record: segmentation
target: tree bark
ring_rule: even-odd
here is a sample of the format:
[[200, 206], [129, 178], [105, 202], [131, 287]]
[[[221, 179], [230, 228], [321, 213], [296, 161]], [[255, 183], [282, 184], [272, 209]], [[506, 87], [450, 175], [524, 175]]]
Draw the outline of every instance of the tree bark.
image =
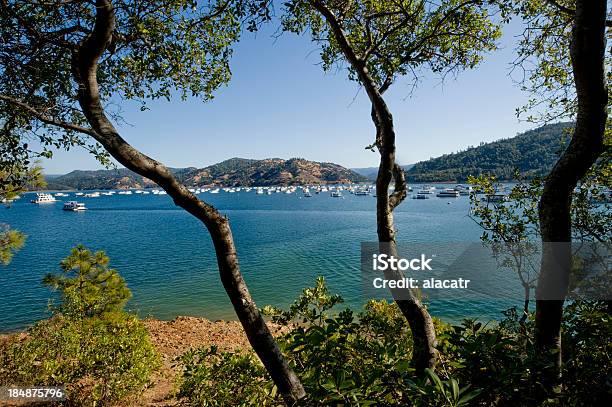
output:
[[603, 140], [607, 118], [608, 95], [604, 73], [605, 34], [606, 16], [606, 0], [577, 0], [570, 49], [571, 60], [578, 104], [578, 109], [573, 137], [568, 147], [547, 177], [539, 204], [539, 217], [543, 249], [540, 274], [536, 291], [536, 346], [549, 363], [553, 361], [557, 378], [561, 362], [561, 325], [564, 300], [568, 291], [571, 257], [571, 203], [573, 190], [604, 150]]
[[[395, 163], [395, 135], [392, 115], [382, 95], [391, 83], [387, 81], [380, 89], [369, 73], [364, 60], [358, 57], [333, 12], [320, 0], [310, 0], [311, 4], [325, 19], [330, 26], [335, 38], [347, 60], [358, 74], [360, 82], [364, 87], [372, 105], [372, 117], [376, 130], [376, 142], [380, 155], [380, 163], [376, 182], [377, 196], [377, 233], [381, 252], [397, 256], [393, 215], [394, 208], [401, 203], [406, 196], [406, 183], [403, 171], [400, 166]], [[401, 297], [396, 289], [391, 291], [396, 303], [409, 324], [413, 339], [413, 351], [412, 364], [417, 371], [421, 372], [426, 368], [434, 368], [437, 360], [437, 344], [434, 325], [431, 317], [425, 307], [411, 291], [402, 291]], [[388, 189], [392, 179], [395, 179], [394, 192], [389, 196]], [[410, 299], [399, 299], [406, 296], [408, 292]]]
[[229, 221], [214, 208], [191, 194], [185, 186], [178, 182], [168, 169], [162, 164], [136, 150], [121, 137], [106, 115], [100, 101], [97, 79], [97, 69], [98, 61], [111, 40], [115, 25], [114, 9], [110, 0], [96, 0], [96, 21], [92, 34], [82, 42], [72, 56], [72, 69], [74, 78], [79, 85], [78, 101], [88, 121], [95, 133], [91, 134], [114, 158], [126, 167], [137, 173], [154, 181], [170, 195], [176, 204], [201, 221], [209, 231], [214, 245], [221, 280], [251, 345], [259, 357], [288, 404], [293, 404], [306, 394], [298, 377], [287, 363], [250, 294], [241, 273]]

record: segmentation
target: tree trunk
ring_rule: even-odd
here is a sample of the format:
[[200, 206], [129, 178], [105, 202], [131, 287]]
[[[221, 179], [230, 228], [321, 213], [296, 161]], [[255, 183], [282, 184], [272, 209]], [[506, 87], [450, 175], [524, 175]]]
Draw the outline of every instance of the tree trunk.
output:
[[604, 70], [606, 0], [577, 0], [575, 17], [570, 48], [570, 52], [578, 104], [577, 117], [573, 136], [569, 145], [546, 179], [539, 205], [539, 217], [543, 248], [540, 274], [536, 291], [536, 346], [548, 362], [553, 362], [557, 378], [561, 362], [561, 324], [564, 300], [567, 294], [571, 259], [571, 202], [573, 190], [604, 150], [603, 140], [607, 118], [607, 93]]
[[241, 274], [236, 250], [228, 220], [213, 207], [201, 201], [188, 191], [186, 187], [177, 181], [168, 169], [162, 164], [146, 156], [127, 143], [118, 133], [105, 114], [99, 98], [97, 79], [97, 68], [98, 60], [105, 50], [114, 30], [115, 21], [113, 7], [110, 0], [96, 0], [97, 12], [95, 26], [92, 34], [79, 46], [78, 51], [73, 54], [72, 69], [75, 80], [79, 84], [78, 101], [89, 123], [95, 132], [94, 138], [118, 161], [126, 167], [137, 173], [154, 181], [171, 196], [175, 204], [181, 207], [201, 221], [210, 233], [214, 246], [221, 280], [252, 347], [256, 352], [288, 404], [293, 404], [306, 394], [299, 379], [285, 359], [250, 294]]
[[[393, 216], [393, 210], [407, 196], [406, 183], [403, 170], [395, 161], [395, 136], [391, 113], [383, 111], [381, 115], [376, 113], [373, 108], [372, 116], [377, 132], [377, 139], [381, 158], [376, 181], [377, 201], [377, 233], [381, 252], [391, 256], [398, 257]], [[412, 365], [419, 372], [423, 372], [425, 368], [434, 369], [437, 361], [437, 343], [435, 330], [431, 316], [424, 306], [410, 289], [391, 289], [395, 302], [409, 324], [413, 341], [413, 348]], [[390, 271], [386, 274], [386, 278], [397, 279], [404, 278], [400, 271], [394, 272]], [[392, 179], [396, 180], [394, 191], [390, 196], [387, 192]]]
[[[379, 88], [369, 73], [364, 61], [357, 56], [350, 42], [333, 12], [320, 0], [309, 0], [311, 4], [325, 19], [330, 26], [334, 36], [345, 57], [357, 74], [361, 83], [364, 87], [372, 105], [372, 117], [376, 130], [376, 141], [380, 154], [380, 164], [376, 182], [377, 190], [377, 232], [381, 251], [391, 255], [397, 252], [393, 219], [393, 210], [406, 196], [406, 184], [403, 170], [395, 162], [395, 135], [392, 116], [382, 96], [391, 83], [389, 79]], [[410, 300], [400, 300], [396, 290], [390, 290], [398, 306], [410, 325], [414, 345], [412, 362], [416, 370], [421, 372], [426, 368], [434, 368], [437, 357], [435, 331], [431, 317], [419, 300], [409, 290]], [[388, 188], [392, 178], [395, 178], [395, 186], [393, 194], [388, 195]], [[406, 292], [402, 291], [402, 296], [406, 297]]]

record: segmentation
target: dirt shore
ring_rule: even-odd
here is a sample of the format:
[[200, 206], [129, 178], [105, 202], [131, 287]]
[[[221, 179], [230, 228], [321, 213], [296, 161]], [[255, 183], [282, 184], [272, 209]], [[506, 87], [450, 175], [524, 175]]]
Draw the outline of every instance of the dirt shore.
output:
[[[151, 339], [162, 359], [162, 368], [153, 378], [153, 386], [145, 391], [143, 395], [133, 405], [144, 406], [177, 406], [179, 401], [174, 398], [175, 385], [178, 369], [173, 366], [173, 360], [191, 348], [215, 345], [221, 350], [230, 351], [249, 349], [247, 337], [238, 321], [211, 321], [203, 318], [189, 317], [178, 317], [171, 321], [163, 321], [152, 319], [142, 320], [150, 333]], [[270, 329], [275, 336], [282, 333], [283, 329], [276, 325], [269, 323]]]

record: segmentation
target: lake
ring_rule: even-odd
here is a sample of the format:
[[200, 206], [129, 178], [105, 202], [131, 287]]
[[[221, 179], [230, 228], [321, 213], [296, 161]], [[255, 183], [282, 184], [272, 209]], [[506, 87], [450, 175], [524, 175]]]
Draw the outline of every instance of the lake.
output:
[[[3, 301], [0, 305], [0, 332], [21, 329], [48, 315], [47, 306], [51, 291], [40, 284], [44, 274], [59, 271], [59, 262], [69, 254], [70, 248], [82, 243], [91, 249], [106, 251], [114, 268], [125, 278], [134, 296], [127, 307], [143, 316], [171, 319], [178, 315], [202, 316], [213, 320], [236, 318], [220, 282], [210, 237], [201, 223], [173, 204], [168, 195], [138, 194], [79, 198], [89, 209], [82, 213], [62, 211], [62, 200], [75, 200], [74, 192], [54, 203], [41, 205], [30, 204], [33, 194], [26, 194], [6, 209], [0, 209], [0, 222], [7, 223], [28, 235], [26, 246], [17, 254], [9, 266], [0, 268], [0, 283]], [[360, 275], [360, 242], [376, 241], [375, 200], [372, 196], [356, 196], [345, 192], [343, 198], [333, 198], [324, 192], [305, 199], [300, 191], [290, 194], [257, 195], [251, 192], [209, 194], [198, 195], [229, 217], [244, 277], [258, 306], [271, 305], [284, 306], [292, 302], [304, 287], [312, 286], [317, 276], [324, 275], [332, 291], [344, 296], [347, 306], [357, 309], [365, 302]], [[407, 199], [394, 211], [399, 242], [477, 242], [482, 231], [468, 216], [469, 200], [467, 196], [445, 199], [433, 196], [426, 200]], [[500, 318], [502, 310], [521, 303], [459, 304], [452, 301], [433, 301], [429, 304], [432, 314], [452, 320], [468, 316], [482, 318]]]

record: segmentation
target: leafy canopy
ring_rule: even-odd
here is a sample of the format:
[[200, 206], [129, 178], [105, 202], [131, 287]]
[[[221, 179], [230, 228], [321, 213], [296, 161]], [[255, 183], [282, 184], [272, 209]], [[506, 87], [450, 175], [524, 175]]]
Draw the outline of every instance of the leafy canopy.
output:
[[[520, 18], [525, 27], [516, 47], [517, 57], [514, 63], [514, 71], [513, 76], [523, 90], [531, 94], [528, 103], [517, 109], [517, 116], [524, 116], [528, 121], [541, 123], [574, 118], [577, 108], [577, 99], [574, 85], [570, 51], [575, 6], [576, 0], [513, 0], [509, 1], [495, 0], [506, 20], [516, 17]], [[605, 65], [609, 67], [612, 63], [612, 52], [605, 52]], [[612, 72], [607, 71], [608, 92], [612, 92]], [[606, 34], [608, 43], [612, 38], [612, 29], [609, 23]], [[612, 10], [609, 6], [608, 15], [612, 14]]]
[[[239, 38], [243, 24], [249, 29], [254, 30], [259, 22], [269, 19], [268, 1], [264, 0], [150, 0], [114, 0], [115, 30], [98, 67], [99, 92], [108, 114], [115, 120], [121, 120], [121, 112], [116, 107], [117, 100], [136, 100], [144, 110], [148, 99], [169, 98], [176, 94], [184, 98], [191, 96], [207, 100], [211, 99], [215, 90], [229, 81], [231, 74], [229, 63], [232, 53], [232, 46]], [[27, 166], [32, 156], [51, 157], [53, 149], [83, 146], [104, 163], [108, 163], [108, 156], [100, 146], [87, 140], [75, 130], [57, 127], [44, 122], [39, 116], [15, 102], [26, 104], [42, 115], [55, 121], [86, 127], [86, 119], [76, 103], [77, 85], [73, 78], [71, 63], [77, 48], [92, 32], [96, 15], [96, 1], [32, 0], [5, 0], [0, 9], [0, 136], [1, 141], [0, 158], [3, 163], [21, 163]]]
[[[482, 60], [482, 53], [495, 49], [495, 41], [501, 34], [499, 27], [492, 22], [489, 10], [480, 1], [456, 0], [441, 2], [426, 0], [329, 0], [317, 1], [330, 10], [338, 21], [359, 60], [367, 69], [379, 88], [386, 87], [398, 77], [411, 74], [417, 81], [424, 69], [429, 69], [435, 73], [444, 74], [462, 69], [475, 67]], [[313, 41], [321, 46], [321, 57], [324, 69], [329, 70], [342, 64], [343, 59], [342, 50], [330, 26], [314, 7], [315, 0], [291, 0], [285, 4], [285, 11], [282, 18], [284, 30], [295, 33], [310, 32]], [[348, 66], [349, 76], [353, 81], [358, 79], [354, 67]]]

